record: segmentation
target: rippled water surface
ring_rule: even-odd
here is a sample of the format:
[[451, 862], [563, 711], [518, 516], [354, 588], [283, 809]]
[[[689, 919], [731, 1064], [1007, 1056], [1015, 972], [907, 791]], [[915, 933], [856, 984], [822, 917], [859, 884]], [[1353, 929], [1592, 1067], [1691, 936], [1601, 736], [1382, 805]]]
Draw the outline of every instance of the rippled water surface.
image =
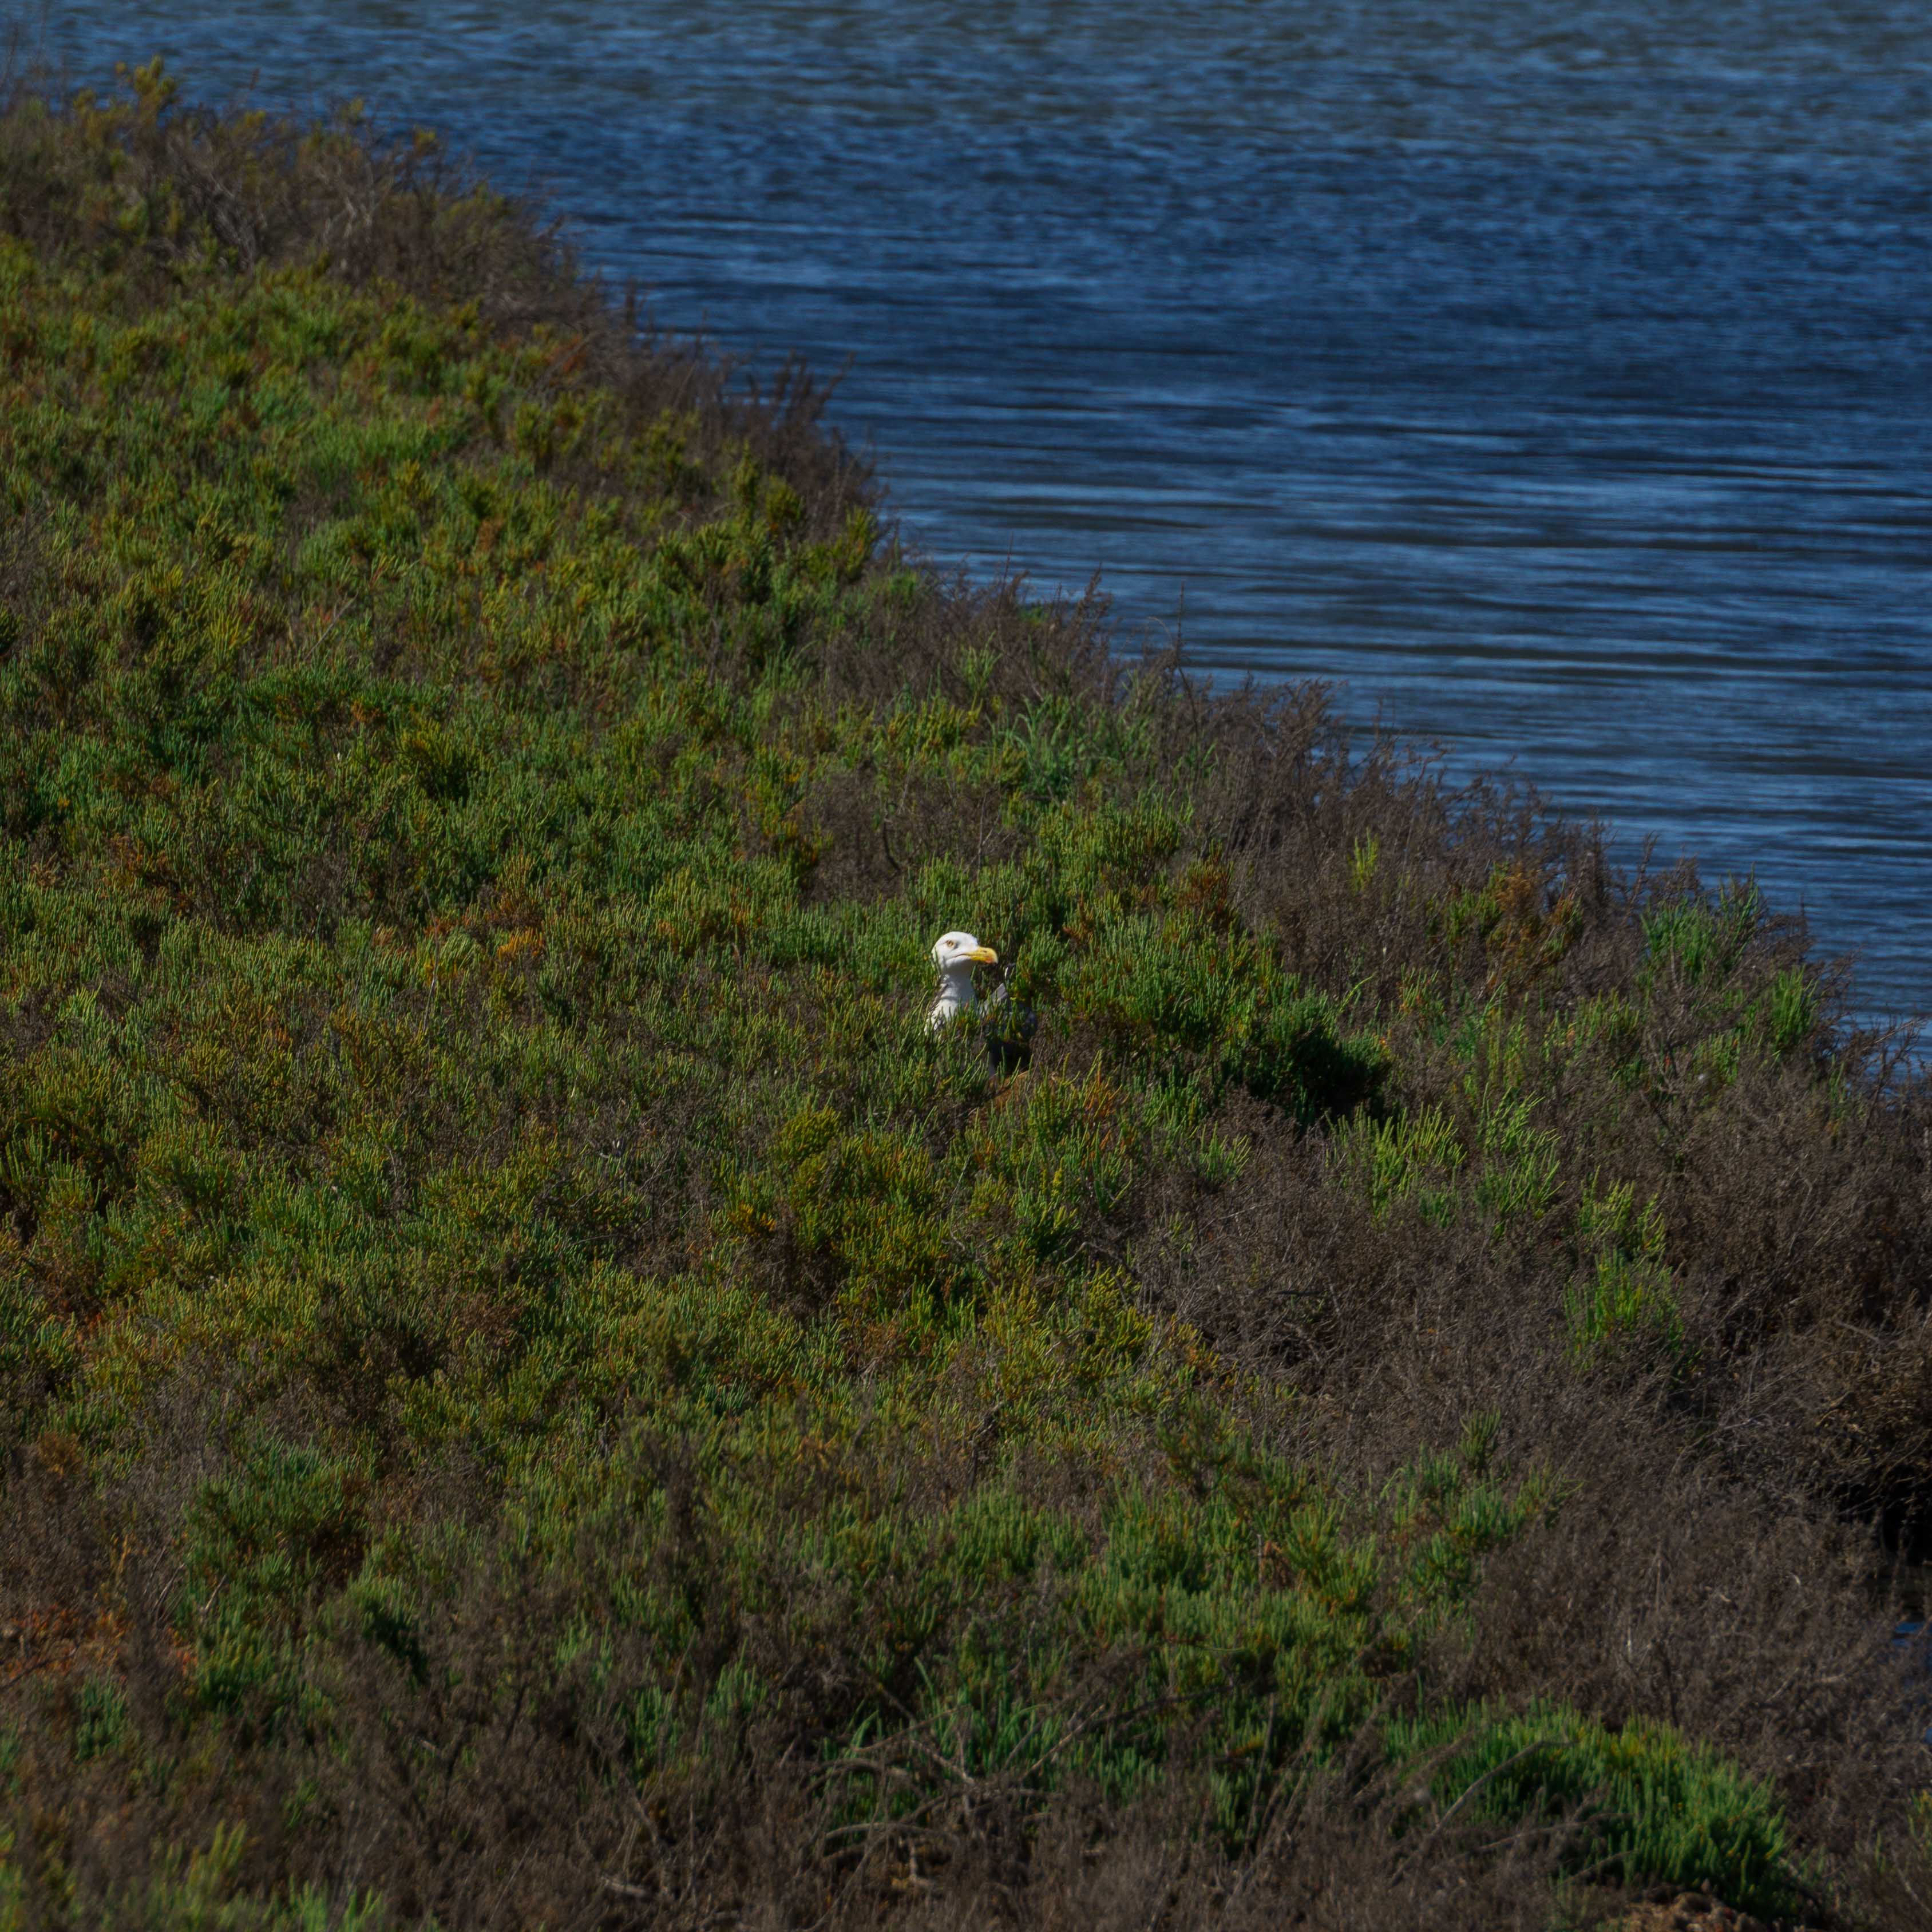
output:
[[508, 186], [543, 186], [598, 266], [649, 284], [659, 321], [770, 362], [796, 347], [823, 371], [851, 362], [833, 414], [876, 452], [906, 530], [938, 560], [1024, 568], [1042, 590], [1103, 574], [1127, 642], [1179, 618], [1198, 664], [1344, 681], [1348, 710], [1445, 743], [1459, 770], [1499, 766], [1715, 874], [1753, 868], [1776, 904], [1806, 908], [1823, 950], [1858, 951], [1860, 1003], [1872, 1013], [1932, 1009], [1932, 10], [1921, 0], [1854, 4], [1450, 0], [1319, 7], [1274, 0], [1035, 4], [422, 4], [199, 1], [56, 8], [44, 44], [79, 80], [160, 50], [197, 92], [310, 107], [353, 94], [388, 122], [434, 124]]

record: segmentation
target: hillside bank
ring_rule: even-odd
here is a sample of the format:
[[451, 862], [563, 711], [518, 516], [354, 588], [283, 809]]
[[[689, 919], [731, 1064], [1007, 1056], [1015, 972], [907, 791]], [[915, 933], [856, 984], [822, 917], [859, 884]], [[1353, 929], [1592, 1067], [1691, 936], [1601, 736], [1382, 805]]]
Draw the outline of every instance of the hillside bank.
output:
[[[1922, 1728], [1890, 1632], [1889, 1556], [1922, 1534], [1932, 1442], [1928, 1101], [1834, 1020], [1842, 992], [1750, 890], [1615, 873], [1588, 832], [1352, 741], [1316, 688], [1215, 695], [1169, 664], [1110, 657], [1100, 610], [958, 591], [904, 565], [806, 386], [747, 400], [707, 364], [646, 340], [524, 216], [414, 144], [182, 112], [156, 70], [112, 103], [17, 98], [0, 123], [0, 1924], [1589, 1924], [1652, 1885], [1703, 1886], [1766, 1918], [1903, 1928], [1932, 1897]], [[957, 926], [993, 942], [1042, 1025], [1026, 1072], [996, 1079], [974, 1038], [926, 1032], [933, 937]]]

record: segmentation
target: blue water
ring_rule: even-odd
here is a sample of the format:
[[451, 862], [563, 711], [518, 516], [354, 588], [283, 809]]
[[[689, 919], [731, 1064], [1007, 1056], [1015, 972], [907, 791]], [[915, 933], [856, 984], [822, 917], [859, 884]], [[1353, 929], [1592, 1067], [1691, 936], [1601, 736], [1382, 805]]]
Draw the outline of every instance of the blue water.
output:
[[435, 125], [506, 185], [544, 190], [598, 266], [649, 285], [657, 320], [769, 366], [791, 348], [844, 377], [833, 418], [876, 454], [906, 535], [943, 564], [1024, 569], [1042, 592], [1103, 576], [1125, 644], [1179, 632], [1194, 662], [1223, 672], [1336, 679], [1347, 712], [1444, 745], [1457, 772], [1508, 766], [1568, 809], [1610, 820], [1624, 850], [1695, 855], [1709, 877], [1752, 869], [1775, 906], [1808, 912], [1820, 952], [1858, 953], [1858, 1005], [1868, 1016], [1932, 1010], [1932, 13], [1922, 0], [1684, 7], [1672, 0], [1429, 0], [1322, 6], [1214, 0], [957, 6], [927, 0], [532, 5], [194, 2], [56, 7], [32, 31], [78, 81], [161, 51], [199, 94], [308, 107], [360, 94], [382, 122]]
[[[1922, 1715], [1929, 1702], [1924, 1687], [1932, 1678], [1932, 1628], [1923, 1619], [1915, 1618], [1896, 1623], [1891, 1638], [1893, 1651], [1906, 1661], [1908, 1679], [1920, 1693], [1915, 1701]], [[1932, 1748], [1932, 1725], [1928, 1725], [1921, 1733], [1922, 1742]]]

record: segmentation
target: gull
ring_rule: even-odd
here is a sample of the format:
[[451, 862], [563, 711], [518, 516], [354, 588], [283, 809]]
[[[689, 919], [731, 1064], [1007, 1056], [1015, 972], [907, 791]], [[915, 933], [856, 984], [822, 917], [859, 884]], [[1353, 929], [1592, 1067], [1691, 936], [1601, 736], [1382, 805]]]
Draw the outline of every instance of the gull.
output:
[[986, 1016], [986, 1051], [990, 1069], [998, 1074], [1011, 1073], [1025, 1067], [1030, 1060], [1031, 1038], [1037, 1022], [1031, 1011], [1009, 1001], [1004, 981], [983, 1004], [978, 1000], [972, 976], [974, 964], [999, 965], [998, 954], [969, 932], [954, 929], [942, 934], [932, 947], [932, 955], [939, 974], [940, 988], [927, 1017], [928, 1030], [933, 1032], [982, 1010]]
[[934, 1031], [975, 1011], [978, 1004], [972, 976], [974, 964], [998, 964], [998, 954], [993, 949], [981, 944], [972, 933], [956, 930], [943, 934], [932, 947], [932, 956], [939, 972], [940, 991], [928, 1013], [928, 1030]]

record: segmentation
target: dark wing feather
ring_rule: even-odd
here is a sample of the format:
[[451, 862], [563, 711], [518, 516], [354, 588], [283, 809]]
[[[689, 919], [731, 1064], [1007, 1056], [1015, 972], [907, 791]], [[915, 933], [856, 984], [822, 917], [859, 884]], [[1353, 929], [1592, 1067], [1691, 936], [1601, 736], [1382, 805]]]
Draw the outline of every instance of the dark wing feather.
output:
[[1010, 1000], [1003, 981], [983, 1004], [983, 1030], [989, 1067], [995, 1074], [1008, 1075], [1023, 1070], [1030, 1064], [1032, 1040], [1037, 1025], [1037, 1016], [1033, 1010]]

